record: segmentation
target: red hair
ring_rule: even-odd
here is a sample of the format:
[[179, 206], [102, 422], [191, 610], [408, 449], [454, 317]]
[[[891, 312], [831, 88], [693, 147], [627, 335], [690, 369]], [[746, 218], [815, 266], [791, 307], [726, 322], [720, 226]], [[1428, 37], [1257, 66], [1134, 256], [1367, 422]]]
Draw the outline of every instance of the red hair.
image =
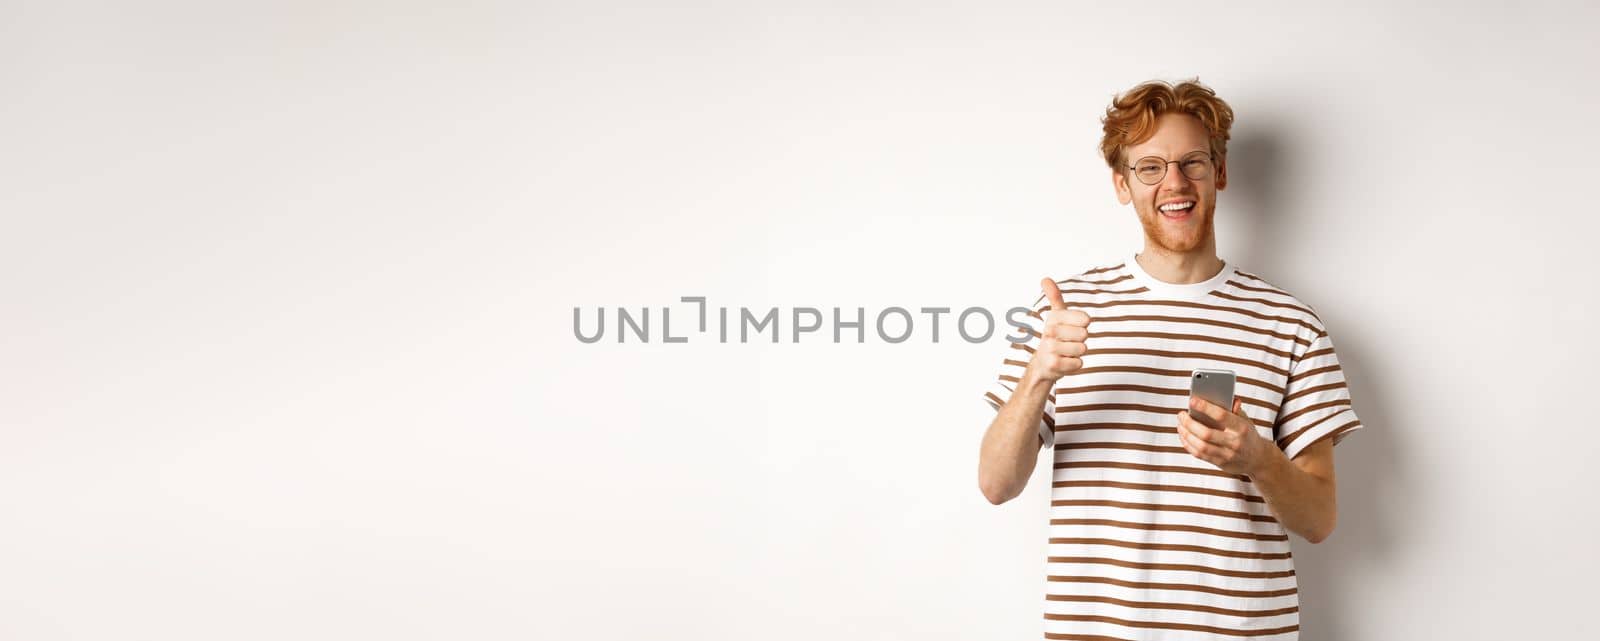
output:
[[1157, 119], [1164, 114], [1179, 113], [1191, 115], [1198, 119], [1208, 132], [1209, 146], [1217, 164], [1221, 166], [1226, 156], [1226, 146], [1233, 120], [1233, 109], [1196, 78], [1174, 85], [1158, 80], [1147, 81], [1115, 97], [1102, 120], [1103, 134], [1100, 150], [1108, 165], [1117, 170], [1123, 169], [1128, 161], [1124, 156], [1127, 147], [1145, 142], [1154, 136]]

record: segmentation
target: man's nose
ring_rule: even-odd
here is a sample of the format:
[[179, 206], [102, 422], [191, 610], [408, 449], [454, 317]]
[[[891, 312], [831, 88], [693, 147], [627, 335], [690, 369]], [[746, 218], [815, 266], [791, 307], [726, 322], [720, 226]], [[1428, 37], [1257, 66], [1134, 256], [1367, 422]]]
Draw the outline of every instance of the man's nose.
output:
[[1191, 182], [1181, 170], [1181, 163], [1174, 162], [1167, 165], [1166, 171], [1160, 186], [1171, 191], [1187, 192], [1187, 188]]

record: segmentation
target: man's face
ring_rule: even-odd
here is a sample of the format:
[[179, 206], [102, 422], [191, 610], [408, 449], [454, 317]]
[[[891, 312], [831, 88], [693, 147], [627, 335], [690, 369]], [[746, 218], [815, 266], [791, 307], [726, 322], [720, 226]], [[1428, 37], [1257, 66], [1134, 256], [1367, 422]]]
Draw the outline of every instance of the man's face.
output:
[[[1213, 222], [1217, 191], [1226, 187], [1226, 166], [1214, 161], [1209, 177], [1199, 181], [1188, 178], [1177, 163], [1167, 165], [1164, 177], [1156, 185], [1146, 185], [1135, 177], [1133, 170], [1123, 169], [1113, 170], [1113, 181], [1121, 204], [1133, 203], [1148, 242], [1175, 253], [1189, 253], [1206, 247], [1213, 233]], [[1176, 161], [1195, 151], [1209, 152], [1209, 142], [1205, 128], [1197, 118], [1186, 114], [1166, 114], [1158, 118], [1155, 135], [1143, 143], [1127, 148], [1124, 165], [1135, 165], [1142, 157], [1155, 156], [1165, 160]], [[1172, 202], [1193, 202], [1194, 206], [1186, 211], [1162, 213], [1161, 205]]]

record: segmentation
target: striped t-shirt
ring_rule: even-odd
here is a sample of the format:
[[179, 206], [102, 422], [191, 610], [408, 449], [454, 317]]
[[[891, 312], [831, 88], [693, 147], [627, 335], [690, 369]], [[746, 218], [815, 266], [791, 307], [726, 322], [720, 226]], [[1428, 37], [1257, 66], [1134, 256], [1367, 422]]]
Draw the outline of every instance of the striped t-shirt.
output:
[[[1198, 368], [1232, 369], [1236, 374], [1235, 395], [1261, 435], [1271, 439], [1291, 458], [1322, 439], [1336, 444], [1360, 427], [1329, 333], [1310, 306], [1270, 283], [1229, 263], [1214, 278], [1195, 284], [1169, 284], [1146, 274], [1131, 255], [1058, 282], [1067, 307], [1090, 315], [1083, 368], [1058, 380], [1040, 418], [1040, 437], [1054, 448], [1044, 624], [1047, 639], [1213, 639], [1217, 636], [1277, 640], [1298, 638], [1298, 593], [1288, 535], [1249, 477], [1229, 474], [1185, 451], [1177, 433], [1177, 412], [1187, 407], [1191, 371]], [[1009, 343], [999, 377], [985, 397], [997, 409], [1006, 402], [1028, 363], [1049, 305], [1041, 293], [1027, 318], [1032, 334], [1026, 343]]]

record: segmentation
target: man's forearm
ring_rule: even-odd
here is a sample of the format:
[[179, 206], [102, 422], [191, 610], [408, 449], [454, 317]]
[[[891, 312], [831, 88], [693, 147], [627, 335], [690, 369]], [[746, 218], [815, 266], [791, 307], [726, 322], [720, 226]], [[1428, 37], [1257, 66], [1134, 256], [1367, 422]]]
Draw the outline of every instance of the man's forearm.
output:
[[1282, 526], [1312, 543], [1318, 543], [1327, 537], [1334, 529], [1337, 511], [1335, 485], [1332, 480], [1319, 477], [1298, 467], [1279, 449], [1271, 447], [1272, 454], [1261, 470], [1250, 476]]
[[1040, 447], [1038, 425], [1045, 401], [1055, 383], [1038, 379], [1030, 373], [1024, 376], [1006, 403], [1002, 406], [985, 433], [980, 452], [979, 485], [986, 498], [995, 504], [1000, 504], [1020, 494], [1034, 471]]

